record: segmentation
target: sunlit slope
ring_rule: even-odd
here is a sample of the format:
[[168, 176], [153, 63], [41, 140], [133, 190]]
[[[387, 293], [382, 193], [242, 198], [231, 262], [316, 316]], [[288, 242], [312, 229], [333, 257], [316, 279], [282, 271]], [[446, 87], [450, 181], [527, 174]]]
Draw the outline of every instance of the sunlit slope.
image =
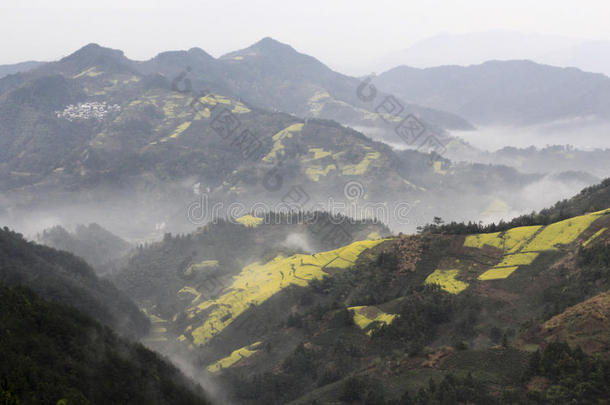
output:
[[498, 232], [489, 234], [473, 235], [466, 237], [464, 244], [465, 247], [483, 248], [487, 246], [491, 246], [503, 250], [505, 254], [502, 261], [484, 273], [479, 276], [479, 280], [490, 280], [506, 278], [521, 266], [531, 264], [541, 252], [559, 250], [563, 245], [567, 245], [573, 242], [596, 220], [600, 217], [608, 214], [610, 210], [604, 210], [563, 220], [544, 227], [540, 226], [534, 226], [514, 228], [502, 233]]
[[[610, 215], [610, 209], [604, 210], [574, 217], [545, 226], [527, 226], [513, 228], [503, 232], [470, 235], [465, 238], [463, 248], [470, 248], [481, 249], [492, 255], [497, 255], [498, 250], [502, 252], [500, 261], [488, 268], [477, 276], [477, 280], [484, 281], [506, 279], [522, 266], [530, 265], [542, 252], [559, 251], [564, 247], [573, 243], [598, 219]], [[442, 289], [451, 293], [457, 294], [466, 289], [469, 284], [460, 280], [460, 275], [463, 279], [466, 275], [459, 269], [444, 269], [440, 268], [429, 274], [425, 281], [426, 284], [438, 284]], [[602, 234], [606, 228], [602, 228], [586, 238], [581, 244], [586, 246]]]
[[259, 341], [245, 347], [243, 347], [234, 351], [228, 356], [219, 360], [213, 364], [207, 367], [207, 370], [211, 372], [217, 372], [221, 370], [232, 366], [244, 358], [248, 358], [257, 352], [261, 342]]
[[511, 229], [503, 233], [499, 232], [485, 234], [471, 235], [465, 238], [464, 247], [482, 248], [485, 246], [492, 246], [510, 253], [517, 251], [525, 245], [543, 226], [528, 226], [526, 227], [520, 227]]
[[575, 346], [580, 346], [585, 352], [592, 353], [606, 352], [610, 341], [610, 322], [607, 321], [610, 317], [610, 291], [606, 291], [568, 308], [561, 313], [556, 315], [542, 324], [537, 331], [535, 338], [548, 342], [557, 340], [566, 341]]
[[385, 240], [371, 240], [359, 241], [335, 250], [311, 255], [299, 254], [288, 257], [279, 256], [264, 264], [257, 262], [244, 267], [238, 275], [234, 276], [232, 284], [228, 286], [223, 294], [216, 299], [199, 302], [195, 300], [193, 304], [187, 311], [189, 318], [194, 318], [199, 315], [204, 315], [206, 321], [201, 325], [185, 332], [191, 334], [194, 345], [201, 345], [206, 343], [230, 324], [252, 305], [259, 305], [283, 289], [291, 285], [307, 286], [311, 280], [323, 278], [327, 274], [326, 269], [331, 268], [345, 269], [351, 267], [362, 252], [379, 244]]
[[426, 278], [425, 284], [437, 284], [444, 290], [448, 292], [453, 294], [457, 294], [466, 289], [469, 284], [462, 281], [456, 279], [456, 277], [459, 273], [459, 270], [455, 269], [441, 270], [437, 269]]
[[531, 252], [549, 250], [557, 250], [559, 245], [566, 245], [571, 243], [601, 215], [610, 211], [608, 210], [598, 212], [572, 218], [549, 225], [542, 230], [536, 237], [523, 248], [523, 252]]

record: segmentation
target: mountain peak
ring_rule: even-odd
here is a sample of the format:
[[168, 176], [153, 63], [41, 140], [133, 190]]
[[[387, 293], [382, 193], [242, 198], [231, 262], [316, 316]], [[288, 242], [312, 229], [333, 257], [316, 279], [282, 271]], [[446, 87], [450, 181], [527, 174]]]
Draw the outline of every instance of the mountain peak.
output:
[[254, 47], [266, 48], [268, 49], [281, 47], [286, 48], [288, 48], [293, 49], [289, 45], [285, 44], [270, 37], [264, 37], [264, 38], [260, 40], [251, 46]]
[[284, 53], [288, 52], [291, 53], [298, 53], [292, 46], [278, 41], [270, 37], [265, 37], [248, 48], [247, 49], [257, 50], [266, 53], [274, 53], [276, 54], [281, 52]]
[[187, 52], [191, 55], [195, 55], [193, 56], [208, 58], [213, 59], [213, 57], [208, 53], [204, 50], [198, 47], [192, 47], [194, 48], [190, 48]]
[[117, 72], [132, 71], [129, 66], [130, 62], [124, 55], [123, 51], [104, 47], [94, 43], [90, 43], [71, 54], [61, 59], [57, 65], [64, 72], [72, 74], [80, 72], [88, 68], [95, 66], [106, 72]]
[[98, 44], [94, 43], [89, 43], [83, 47], [68, 56], [61, 59], [61, 62], [75, 61], [79, 60], [81, 61], [101, 58], [102, 57], [110, 57], [114, 59], [121, 59], [125, 58], [123, 51], [109, 48], [103, 47]]
[[268, 56], [275, 57], [288, 55], [293, 56], [299, 54], [294, 48], [287, 44], [278, 41], [270, 37], [266, 37], [244, 49], [232, 52], [222, 56], [221, 59], [232, 58], [239, 56]]

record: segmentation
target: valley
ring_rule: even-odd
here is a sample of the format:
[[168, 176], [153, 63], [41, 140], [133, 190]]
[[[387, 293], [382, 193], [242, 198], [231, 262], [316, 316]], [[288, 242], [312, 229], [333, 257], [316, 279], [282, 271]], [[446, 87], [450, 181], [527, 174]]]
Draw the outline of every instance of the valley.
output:
[[[192, 404], [255, 405], [478, 405], [607, 404], [610, 393], [610, 84], [603, 57], [590, 55], [607, 47], [603, 6], [513, 3], [495, 11], [486, 4], [408, 4], [236, 2], [207, 4], [192, 2], [77, 3], [60, 0], [53, 5], [26, 3], [3, 8], [0, 18], [4, 53], [0, 72], [0, 405]], [[497, 31], [516, 22], [545, 32], [554, 27], [566, 36]], [[587, 28], [574, 18], [588, 15]], [[492, 31], [463, 32], [469, 26]], [[350, 66], [351, 76], [336, 66]]]

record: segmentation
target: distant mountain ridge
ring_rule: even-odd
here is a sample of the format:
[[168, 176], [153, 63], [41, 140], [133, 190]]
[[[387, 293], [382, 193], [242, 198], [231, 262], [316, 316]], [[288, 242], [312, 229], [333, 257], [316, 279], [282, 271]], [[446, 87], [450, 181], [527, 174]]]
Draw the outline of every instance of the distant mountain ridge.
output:
[[[149, 61], [138, 63], [138, 68], [147, 72], [157, 71], [167, 75], [176, 75], [188, 66], [192, 69], [191, 80], [215, 87], [221, 86], [227, 94], [238, 95], [251, 104], [270, 109], [286, 112], [300, 116], [333, 119], [346, 125], [366, 125], [383, 128], [387, 126], [384, 122], [369, 114], [384, 98], [379, 94], [376, 104], [361, 100], [357, 93], [361, 80], [333, 71], [314, 57], [297, 52], [290, 46], [267, 37], [244, 49], [232, 52], [215, 59], [198, 48], [194, 48], [185, 53], [180, 51], [162, 53]], [[467, 129], [471, 128], [470, 124], [458, 116], [444, 112], [405, 103], [403, 114], [410, 112], [416, 114], [424, 121], [437, 128]]]
[[6, 76], [14, 74], [31, 70], [45, 63], [46, 62], [30, 61], [22, 62], [14, 64], [0, 65], [0, 79]]
[[402, 98], [434, 108], [444, 109], [463, 116], [478, 125], [527, 125], [586, 117], [594, 117], [606, 122], [610, 120], [610, 78], [601, 74], [588, 73], [574, 68], [562, 68], [539, 64], [524, 60], [490, 61], [479, 65], [463, 66], [444, 66], [421, 69], [404, 66], [394, 68], [374, 78], [373, 83], [386, 91], [393, 91]]
[[379, 73], [400, 65], [406, 65], [421, 68], [449, 65], [465, 66], [483, 63], [490, 60], [527, 60], [559, 67], [575, 67], [587, 72], [600, 73], [610, 76], [610, 59], [609, 55], [610, 42], [606, 40], [591, 40], [555, 35], [516, 32], [503, 30], [486, 31], [457, 34], [444, 33], [420, 40], [405, 49], [389, 53], [373, 62], [369, 68]]

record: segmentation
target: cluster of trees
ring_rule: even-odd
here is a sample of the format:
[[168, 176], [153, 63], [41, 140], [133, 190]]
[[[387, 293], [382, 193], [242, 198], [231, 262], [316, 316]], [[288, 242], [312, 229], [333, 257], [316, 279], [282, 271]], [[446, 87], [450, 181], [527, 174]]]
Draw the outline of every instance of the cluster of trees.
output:
[[543, 351], [537, 351], [531, 357], [528, 369], [524, 378], [526, 382], [535, 377], [542, 377], [543, 386], [536, 390], [529, 390], [528, 399], [533, 403], [565, 404], [569, 403], [588, 404], [595, 404], [605, 403], [610, 397], [610, 361], [601, 357], [594, 357], [586, 354], [579, 347], [572, 349], [568, 344], [561, 342], [552, 342], [545, 347]]
[[343, 387], [340, 398], [343, 402], [350, 403], [358, 402], [363, 403], [366, 405], [386, 405], [385, 397], [382, 385], [379, 380], [373, 378], [369, 378], [361, 376], [351, 376], [343, 383]]
[[138, 343], [132, 343], [116, 336], [114, 332], [74, 309], [63, 305], [42, 300], [31, 291], [21, 287], [10, 288], [0, 284], [0, 323], [2, 329], [0, 343], [0, 404], [67, 404], [71, 405], [90, 404], [208, 404], [201, 389], [185, 379], [177, 369]]
[[[360, 375], [347, 378], [342, 384], [342, 391], [340, 399], [346, 403], [358, 402], [368, 405], [438, 405], [462, 403], [467, 404], [563, 404], [573, 403], [584, 404], [604, 404], [610, 396], [610, 361], [599, 357], [587, 355], [578, 347], [574, 349], [562, 342], [554, 342], [547, 345], [544, 350], [533, 353], [530, 358], [529, 365], [518, 384], [504, 386], [499, 390], [495, 387], [475, 377], [470, 373], [462, 377], [448, 372], [440, 381], [431, 378], [427, 385], [405, 391], [399, 400], [384, 399], [382, 384], [374, 378]], [[537, 384], [531, 384], [534, 378], [538, 379]]]
[[499, 403], [498, 399], [489, 393], [489, 390], [481, 381], [477, 380], [470, 373], [465, 377], [458, 377], [448, 373], [438, 384], [432, 379], [430, 379], [427, 387], [421, 387], [413, 396], [407, 391], [402, 397], [400, 403], [412, 405], [435, 405], [456, 404], [460, 403], [469, 404], [492, 404]]
[[535, 212], [517, 217], [507, 222], [502, 220], [497, 223], [484, 224], [469, 221], [468, 223], [451, 221], [450, 223], [444, 223], [441, 218], [435, 216], [433, 223], [418, 227], [418, 232], [422, 233], [439, 234], [463, 234], [486, 233], [500, 232], [516, 227], [538, 225], [547, 225], [559, 221], [590, 212], [599, 211], [608, 208], [608, 202], [610, 199], [610, 177], [597, 185], [585, 188], [576, 196], [570, 199], [565, 199], [556, 203], [553, 207], [544, 209], [537, 213]]
[[406, 346], [410, 354], [418, 354], [426, 344], [435, 337], [438, 326], [449, 321], [453, 318], [455, 307], [454, 299], [451, 295], [440, 290], [439, 286], [427, 285], [416, 289], [412, 289], [405, 297], [398, 316], [391, 324], [383, 326], [373, 332], [373, 339], [382, 344], [386, 342], [392, 342], [392, 347]]
[[610, 266], [610, 246], [602, 243], [598, 244], [593, 244], [592, 246], [585, 248], [581, 248], [579, 251], [579, 256], [581, 264], [598, 268], [599, 270], [606, 269], [606, 274]]

